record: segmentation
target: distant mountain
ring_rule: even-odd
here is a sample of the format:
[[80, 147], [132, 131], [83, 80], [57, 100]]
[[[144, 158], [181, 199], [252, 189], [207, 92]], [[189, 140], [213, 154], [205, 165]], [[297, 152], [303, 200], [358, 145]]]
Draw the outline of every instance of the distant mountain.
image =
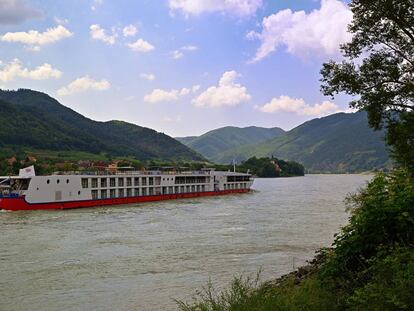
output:
[[272, 128], [264, 128], [251, 126], [243, 128], [235, 127], [224, 127], [206, 133], [200, 136], [182, 137], [175, 138], [176, 139], [209, 159], [213, 160], [221, 153], [227, 150], [249, 144], [259, 143], [282, 135], [286, 132], [278, 127]]
[[82, 151], [94, 153], [106, 153], [111, 156], [131, 156], [141, 160], [159, 159], [166, 160], [203, 160], [203, 157], [174, 139], [164, 134], [155, 131], [151, 129], [120, 121], [99, 122], [91, 120], [72, 110], [62, 105], [56, 100], [46, 94], [30, 90], [21, 89], [17, 91], [8, 91], [0, 90], [0, 147], [20, 147], [36, 149]]
[[309, 121], [295, 128], [283, 135], [262, 143], [252, 144], [230, 149], [208, 158], [218, 163], [229, 163], [234, 159], [240, 162], [254, 156], [274, 156], [281, 159], [297, 161], [303, 164], [307, 170], [314, 172], [357, 172], [382, 168], [391, 164], [383, 138], [384, 132], [375, 132], [368, 127], [366, 112], [349, 113], [340, 113]]

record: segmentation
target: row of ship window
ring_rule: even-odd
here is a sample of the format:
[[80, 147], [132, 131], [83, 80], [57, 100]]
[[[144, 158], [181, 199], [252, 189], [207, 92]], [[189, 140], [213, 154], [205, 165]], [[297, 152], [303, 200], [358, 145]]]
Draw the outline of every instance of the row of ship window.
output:
[[128, 186], [126, 187], [136, 186], [157, 185], [161, 185], [161, 177], [140, 177], [132, 178], [109, 178], [109, 183], [108, 182], [108, 178], [82, 178], [81, 180], [82, 188], [98, 188], [99, 185], [101, 188], [105, 188], [109, 186], [110, 187], [121, 187]]
[[243, 189], [247, 189], [248, 187], [247, 183], [236, 183], [234, 184], [224, 184], [224, 190]]
[[203, 192], [207, 191], [205, 185], [193, 185], [191, 186], [184, 186], [148, 188], [129, 188], [125, 189], [93, 190], [91, 191], [92, 199], [122, 198], [128, 197], [141, 196], [145, 196], [175, 194], [184, 193]]
[[[121, 177], [117, 178], [82, 178], [81, 180], [82, 188], [101, 188], [112, 187], [121, 187], [144, 186], [161, 185], [161, 177], [136, 177], [134, 178], [130, 177], [124, 178]], [[179, 184], [208, 183], [210, 178], [202, 177], [177, 177], [174, 183]], [[167, 178], [163, 177], [162, 180], [171, 180], [175, 180], [172, 178]]]

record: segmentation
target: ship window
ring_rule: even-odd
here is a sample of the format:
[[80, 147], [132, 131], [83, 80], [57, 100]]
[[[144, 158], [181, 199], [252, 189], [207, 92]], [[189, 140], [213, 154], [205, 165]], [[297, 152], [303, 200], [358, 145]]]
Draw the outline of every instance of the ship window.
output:
[[127, 192], [126, 196], [128, 197], [132, 197], [132, 189], [130, 188], [128, 188], [126, 192]]
[[81, 191], [78, 191], [78, 195], [82, 194], [81, 193]]
[[149, 195], [153, 195], [154, 193], [154, 189], [153, 188], [149, 188]]
[[51, 183], [50, 182], [50, 180], [47, 180], [47, 184]]
[[147, 179], [148, 178], [144, 177], [142, 179], [142, 185], [145, 186], [147, 185]]
[[118, 197], [123, 198], [124, 196], [124, 190], [123, 189], [119, 189], [118, 192]]
[[115, 198], [116, 196], [116, 190], [115, 189], [111, 189], [110, 192], [110, 198]]
[[98, 199], [98, 190], [92, 190], [92, 199], [94, 200]]
[[149, 185], [153, 185], [154, 183], [154, 181], [153, 177], [150, 177], [149, 180]]
[[101, 199], [107, 199], [107, 190], [101, 190]]
[[67, 179], [66, 181], [67, 185], [69, 183], [69, 179]]
[[132, 185], [132, 178], [127, 178], [126, 181], [127, 187], [133, 186]]
[[92, 178], [91, 188], [92, 187], [93, 188], [97, 188], [98, 186], [98, 179], [96, 178]]
[[134, 190], [134, 194], [135, 196], [139, 196], [139, 188], [135, 188]]
[[118, 185], [119, 187], [123, 187], [124, 185], [124, 179], [122, 178], [118, 178]]
[[101, 178], [101, 188], [106, 188], [107, 186], [107, 179], [105, 178]]
[[81, 182], [82, 186], [83, 189], [88, 188], [88, 179], [86, 178], [82, 178]]
[[110, 178], [110, 187], [115, 187], [116, 186], [116, 182], [115, 178]]
[[146, 188], [142, 188], [142, 195], [145, 196], [147, 195], [147, 189]]
[[59, 178], [58, 180], [57, 178], [57, 184], [61, 183], [60, 182]]
[[139, 186], [139, 177], [135, 177], [137, 178], [134, 178], [134, 184], [135, 186]]

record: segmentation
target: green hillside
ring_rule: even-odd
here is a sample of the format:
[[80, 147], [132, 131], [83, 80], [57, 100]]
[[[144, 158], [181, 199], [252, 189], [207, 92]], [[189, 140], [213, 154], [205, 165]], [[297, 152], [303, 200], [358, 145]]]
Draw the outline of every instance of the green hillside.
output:
[[197, 137], [188, 137], [176, 138], [176, 139], [209, 159], [214, 159], [219, 153], [237, 147], [249, 144], [262, 142], [279, 136], [284, 134], [283, 130], [279, 128], [264, 128], [251, 126], [243, 128], [235, 127], [225, 127], [214, 130]]
[[365, 111], [351, 114], [339, 113], [326, 117], [309, 121], [293, 129], [282, 136], [267, 141], [263, 143], [247, 145], [237, 148], [233, 148], [209, 158], [219, 163], [229, 163], [234, 159], [239, 162], [254, 156], [273, 156], [302, 163], [306, 169], [312, 172], [358, 172], [383, 168], [391, 163], [383, 139], [383, 132], [375, 132], [369, 128]]
[[21, 89], [17, 91], [8, 91], [0, 90], [0, 148], [23, 148], [48, 150], [79, 151], [93, 153], [106, 153], [111, 156], [131, 156], [141, 160], [157, 159], [168, 160], [203, 160], [202, 156], [167, 135], [157, 132], [151, 129], [120, 121], [99, 122], [89, 119], [62, 105], [57, 101], [46, 94], [30, 90]]

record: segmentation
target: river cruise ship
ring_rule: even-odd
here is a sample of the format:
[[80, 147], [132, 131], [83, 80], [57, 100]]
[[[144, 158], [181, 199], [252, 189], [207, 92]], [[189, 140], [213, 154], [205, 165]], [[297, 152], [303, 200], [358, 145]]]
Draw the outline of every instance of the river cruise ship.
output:
[[228, 172], [211, 169], [205, 169], [198, 171], [171, 171], [167, 172], [159, 171], [140, 171], [118, 172], [101, 171], [91, 172], [73, 172], [57, 173], [47, 176], [36, 176], [33, 168], [27, 168], [20, 171], [19, 176], [6, 176], [0, 177], [0, 209], [12, 211], [25, 210], [67, 209], [125, 204], [185, 198], [222, 195], [236, 193], [248, 193], [253, 183], [253, 177], [247, 173]]

